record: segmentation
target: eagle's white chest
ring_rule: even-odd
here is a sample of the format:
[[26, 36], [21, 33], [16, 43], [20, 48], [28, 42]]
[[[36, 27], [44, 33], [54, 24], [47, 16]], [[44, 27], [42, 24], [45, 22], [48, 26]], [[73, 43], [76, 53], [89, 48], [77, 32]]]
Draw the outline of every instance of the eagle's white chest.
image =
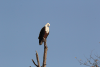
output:
[[49, 27], [46, 26], [45, 29], [46, 33], [49, 33]]

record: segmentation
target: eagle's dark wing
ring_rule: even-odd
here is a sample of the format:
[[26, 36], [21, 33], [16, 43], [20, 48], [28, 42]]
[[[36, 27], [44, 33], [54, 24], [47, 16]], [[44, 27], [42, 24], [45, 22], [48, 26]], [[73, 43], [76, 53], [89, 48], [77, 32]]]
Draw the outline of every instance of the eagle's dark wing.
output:
[[43, 37], [45, 33], [45, 27], [43, 27], [40, 32], [38, 39], [43, 39]]

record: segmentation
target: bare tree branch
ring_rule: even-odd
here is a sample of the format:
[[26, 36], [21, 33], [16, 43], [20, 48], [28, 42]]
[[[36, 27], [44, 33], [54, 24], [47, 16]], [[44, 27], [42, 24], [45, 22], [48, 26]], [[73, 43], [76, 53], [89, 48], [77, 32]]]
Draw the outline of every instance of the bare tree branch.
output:
[[[85, 57], [87, 60], [88, 63], [89, 61], [89, 64], [92, 64], [90, 60]], [[90, 59], [91, 59], [91, 58], [90, 57]]]
[[[46, 63], [47, 53], [48, 47], [47, 49], [46, 39], [45, 38], [43, 39], [44, 45], [44, 52], [43, 61], [43, 65], [41, 67], [46, 67]], [[36, 52], [36, 57], [38, 65], [35, 63], [33, 59], [32, 60], [34, 64], [36, 67], [40, 67], [40, 65], [39, 59], [37, 51]]]
[[[81, 59], [79, 60], [75, 57], [78, 61], [80, 64], [81, 65], [82, 64], [88, 66], [95, 67], [100, 67], [99, 64], [100, 66], [100, 63], [98, 59], [100, 59], [100, 57], [96, 55], [94, 55], [98, 58], [96, 59], [95, 60], [92, 56], [92, 52], [91, 50], [90, 58], [88, 59], [85, 57], [87, 60], [88, 61], [83, 62]], [[92, 64], [91, 60], [91, 58], [94, 62]], [[88, 62], [89, 62], [89, 63], [88, 64]]]
[[38, 67], [38, 65], [34, 62], [33, 58], [32, 61], [34, 64], [34, 65]]
[[44, 51], [43, 62], [43, 67], [46, 67], [46, 63], [47, 51], [48, 47], [47, 49], [46, 39], [44, 37]]
[[40, 67], [40, 64], [38, 54], [36, 50], [36, 55], [38, 66], [39, 67]]

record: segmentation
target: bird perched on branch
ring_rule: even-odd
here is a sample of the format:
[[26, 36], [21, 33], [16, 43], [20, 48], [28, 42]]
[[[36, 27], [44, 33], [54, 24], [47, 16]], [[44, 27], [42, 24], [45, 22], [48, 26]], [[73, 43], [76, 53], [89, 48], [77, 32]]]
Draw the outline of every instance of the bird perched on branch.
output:
[[46, 39], [49, 34], [49, 28], [50, 24], [48, 22], [41, 30], [39, 34], [39, 38], [38, 36], [39, 41], [39, 45], [42, 45], [44, 39]]

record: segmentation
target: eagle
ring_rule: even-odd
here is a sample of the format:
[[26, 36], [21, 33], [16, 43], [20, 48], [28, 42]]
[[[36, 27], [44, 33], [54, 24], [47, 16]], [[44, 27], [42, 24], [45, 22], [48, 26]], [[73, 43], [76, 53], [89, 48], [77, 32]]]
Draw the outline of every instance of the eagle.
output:
[[39, 39], [39, 45], [42, 45], [44, 37], [46, 39], [48, 37], [49, 33], [49, 28], [50, 24], [48, 22], [40, 31], [38, 39]]

